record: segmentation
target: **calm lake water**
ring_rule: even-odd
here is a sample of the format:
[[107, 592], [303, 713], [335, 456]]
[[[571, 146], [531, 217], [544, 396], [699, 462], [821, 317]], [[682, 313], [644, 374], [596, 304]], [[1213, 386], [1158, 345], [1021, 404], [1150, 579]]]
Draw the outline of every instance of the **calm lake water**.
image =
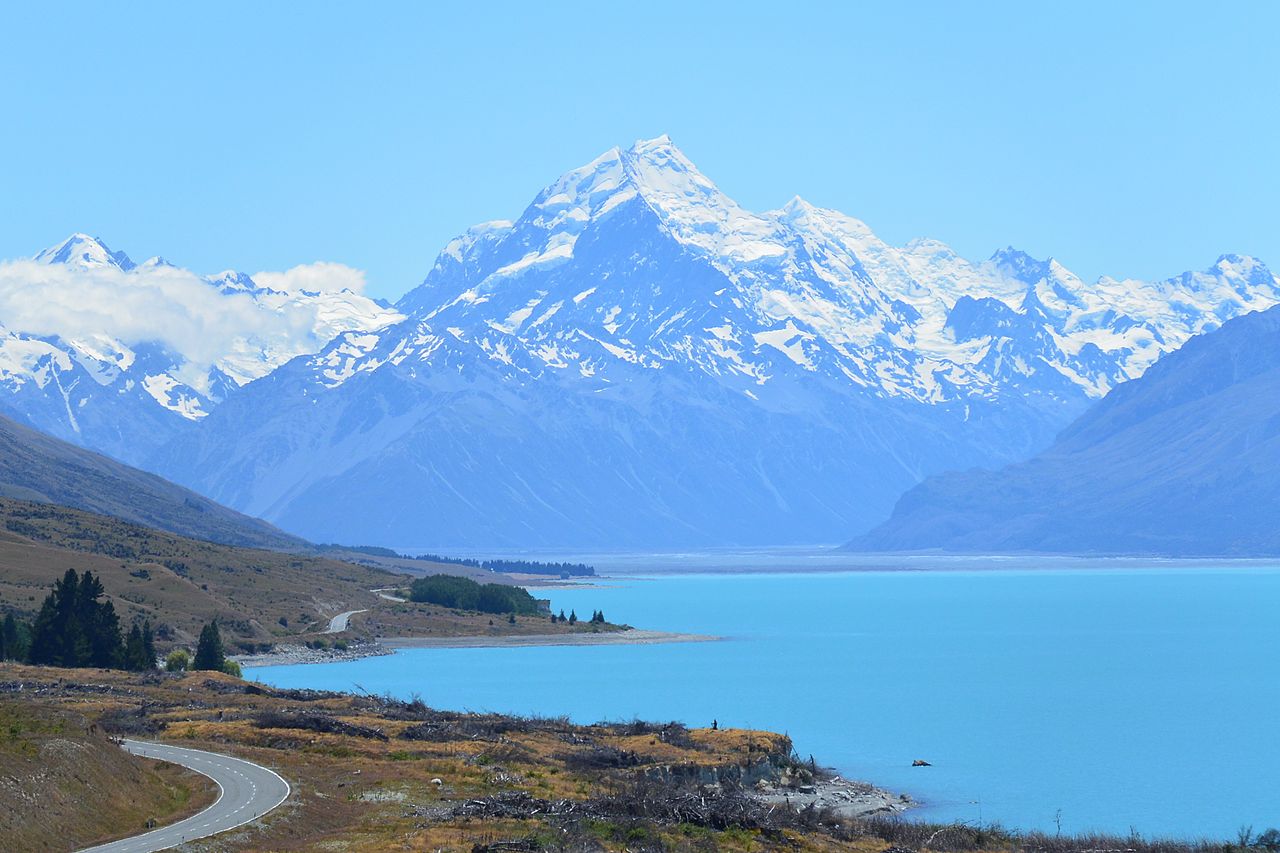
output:
[[[579, 722], [640, 718], [786, 731], [802, 755], [926, 802], [921, 818], [997, 821], [1013, 827], [1052, 829], [1059, 811], [1063, 831], [1101, 830], [1161, 835], [1226, 837], [1242, 824], [1280, 827], [1280, 568], [1257, 566], [1150, 568], [972, 570], [952, 570], [666, 575], [614, 578], [605, 587], [551, 591], [553, 606], [644, 627], [724, 636], [722, 642], [637, 646], [411, 650], [355, 662], [253, 669], [248, 675], [271, 684], [421, 696], [436, 707], [568, 715]], [[929, 768], [910, 768], [916, 757], [933, 762]]]

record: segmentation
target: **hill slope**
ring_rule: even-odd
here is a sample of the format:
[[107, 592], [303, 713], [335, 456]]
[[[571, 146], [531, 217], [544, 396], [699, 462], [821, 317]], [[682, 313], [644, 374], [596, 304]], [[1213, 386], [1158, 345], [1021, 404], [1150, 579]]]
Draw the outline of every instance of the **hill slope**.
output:
[[376, 331], [342, 334], [315, 356], [297, 358], [247, 386], [146, 463], [170, 478], [309, 538], [439, 550], [469, 547], [635, 547], [835, 541], [888, 515], [897, 496], [925, 476], [959, 465], [997, 465], [1027, 457], [1112, 386], [1144, 371], [1159, 355], [1227, 318], [1280, 301], [1280, 281], [1249, 257], [1223, 256], [1209, 269], [1159, 282], [1102, 280], [1088, 286], [1058, 263], [1003, 249], [983, 263], [969, 263], [935, 240], [890, 247], [856, 219], [795, 200], [778, 210], [755, 214], [724, 194], [665, 137], [610, 151], [548, 185], [515, 221], [486, 222], [447, 244], [423, 283], [397, 303], [405, 321]]
[[124, 626], [146, 619], [156, 628], [157, 646], [162, 652], [177, 644], [191, 649], [202, 625], [216, 617], [231, 652], [259, 652], [276, 643], [288, 645], [323, 639], [335, 615], [356, 612], [339, 639], [364, 641], [376, 637], [478, 637], [587, 633], [617, 630], [611, 625], [550, 623], [549, 613], [521, 614], [513, 622], [490, 614], [383, 597], [375, 590], [408, 587], [412, 575], [445, 574], [469, 576], [486, 583], [514, 584], [514, 579], [500, 573], [425, 560], [373, 559], [371, 566], [328, 557], [231, 546], [190, 539], [65, 507], [0, 498], [0, 615], [10, 611], [31, 620], [51, 585], [70, 568], [98, 575]]
[[336, 613], [377, 606], [380, 600], [370, 589], [404, 583], [404, 576], [336, 560], [275, 551], [236, 547], [186, 538], [62, 506], [0, 499], [0, 611], [12, 610], [29, 619], [53, 583], [69, 568], [98, 574], [124, 625], [147, 618], [160, 630], [161, 645], [193, 643], [202, 624], [217, 617], [230, 647], [255, 647], [322, 630]]
[[271, 548], [303, 548], [306, 543], [279, 530], [264, 521], [241, 514], [154, 475], [142, 471], [36, 431], [0, 416], [0, 497], [57, 504], [114, 517], [185, 536], [234, 545]]
[[76, 850], [93, 843], [144, 832], [149, 820], [165, 823], [199, 810], [213, 801], [217, 792], [211, 781], [182, 768], [150, 762], [128, 754], [94, 724], [76, 712], [27, 697], [0, 696], [0, 724], [7, 735], [0, 743], [0, 834], [9, 850], [36, 851]]
[[1166, 356], [1141, 378], [1120, 386], [1065, 430], [1051, 448], [1031, 460], [996, 471], [971, 471], [934, 476], [903, 495], [889, 521], [849, 544], [854, 550], [941, 550], [996, 553], [1017, 551], [1186, 555], [1280, 555], [1280, 528], [1274, 523], [1280, 511], [1280, 308], [1238, 318]]

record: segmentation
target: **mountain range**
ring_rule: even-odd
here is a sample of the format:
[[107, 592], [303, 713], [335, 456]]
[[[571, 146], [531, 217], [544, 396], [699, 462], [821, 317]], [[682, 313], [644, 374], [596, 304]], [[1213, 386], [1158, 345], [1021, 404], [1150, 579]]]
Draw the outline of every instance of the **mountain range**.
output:
[[28, 261], [0, 263], [0, 410], [48, 433], [134, 464], [208, 413], [227, 396], [298, 355], [316, 352], [340, 332], [378, 329], [402, 318], [393, 309], [349, 290], [330, 292], [277, 289], [259, 284], [246, 274], [230, 271], [203, 277], [156, 257], [139, 264], [95, 238], [76, 233]]
[[[546, 186], [517, 219], [476, 225], [446, 245], [422, 283], [391, 307], [351, 294], [264, 293], [249, 277], [184, 274], [222, 299], [303, 317], [287, 334], [268, 324], [196, 359], [159, 346], [154, 367], [148, 345], [131, 342], [132, 366], [87, 370], [79, 337], [8, 331], [24, 347], [49, 346], [46, 361], [13, 359], [3, 406], [33, 425], [141, 465], [236, 508], [309, 538], [407, 547], [645, 547], [840, 541], [887, 518], [901, 492], [934, 473], [1015, 463], [1049, 446], [1058, 432], [1116, 387], [1142, 375], [1162, 356], [1227, 320], [1280, 303], [1280, 279], [1252, 257], [1224, 255], [1206, 269], [1152, 282], [1104, 278], [1087, 284], [1060, 264], [1007, 248], [972, 263], [933, 239], [888, 246], [859, 220], [794, 199], [776, 211], [749, 212], [719, 190], [665, 136], [610, 151]], [[77, 237], [36, 260], [113, 267], [113, 282], [140, 275], [125, 257]], [[96, 391], [81, 403], [63, 389]], [[343, 312], [323, 309], [341, 298]]]
[[947, 473], [927, 479], [900, 498], [890, 519], [848, 546], [858, 551], [927, 550], [986, 553], [1031, 552], [1247, 556], [1280, 554], [1280, 531], [1274, 522], [1280, 502], [1280, 311], [1280, 307], [1230, 320], [1217, 330], [1194, 339], [1150, 368], [1142, 377], [1118, 387], [1062, 432], [1051, 447], [1029, 460], [994, 471], [980, 470]]

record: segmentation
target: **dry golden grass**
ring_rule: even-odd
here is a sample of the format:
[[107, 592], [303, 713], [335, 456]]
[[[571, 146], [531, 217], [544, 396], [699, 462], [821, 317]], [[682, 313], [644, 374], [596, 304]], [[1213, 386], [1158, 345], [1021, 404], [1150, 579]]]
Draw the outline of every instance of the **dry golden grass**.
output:
[[[29, 619], [56, 580], [69, 568], [98, 574], [124, 625], [147, 618], [159, 631], [157, 645], [162, 651], [173, 645], [191, 646], [204, 622], [217, 617], [230, 651], [250, 651], [277, 643], [339, 638], [322, 634], [332, 616], [345, 611], [368, 609], [352, 618], [343, 639], [367, 639], [377, 636], [435, 637], [569, 633], [618, 630], [617, 626], [564, 625], [542, 617], [521, 616], [513, 625], [505, 617], [451, 610], [437, 606], [387, 601], [370, 590], [407, 585], [409, 578], [376, 568], [326, 558], [214, 544], [132, 525], [116, 519], [57, 506], [0, 499], [0, 612], [11, 610]], [[435, 565], [446, 571], [457, 567], [418, 563], [418, 569]]]
[[[786, 838], [742, 830], [721, 831], [692, 826], [656, 826], [589, 820], [568, 825], [547, 819], [457, 817], [450, 812], [460, 803], [501, 793], [522, 792], [545, 801], [583, 800], [618, 789], [637, 773], [673, 766], [716, 768], [779, 757], [791, 747], [784, 735], [744, 730], [713, 731], [628, 724], [581, 726], [562, 721], [451, 714], [367, 697], [271, 690], [216, 673], [134, 675], [100, 670], [63, 671], [0, 664], [0, 686], [12, 692], [21, 682], [24, 695], [89, 720], [145, 709], [139, 719], [158, 729], [153, 738], [234, 754], [275, 768], [292, 783], [295, 793], [287, 805], [258, 824], [219, 837], [220, 849], [373, 851], [390, 849], [470, 851], [474, 845], [534, 837], [547, 849], [577, 849], [766, 850], [871, 850], [877, 847], [838, 845], [825, 836], [806, 833]], [[336, 721], [365, 735], [261, 724], [270, 712], [285, 720], [319, 718]], [[626, 768], [595, 768], [589, 756], [613, 750], [629, 755]], [[402, 733], [426, 725], [428, 739], [406, 739]]]
[[7, 850], [67, 850], [143, 831], [149, 818], [166, 823], [202, 809], [216, 797], [216, 787], [204, 777], [175, 766], [128, 755], [83, 716], [64, 707], [0, 696], [0, 835]]

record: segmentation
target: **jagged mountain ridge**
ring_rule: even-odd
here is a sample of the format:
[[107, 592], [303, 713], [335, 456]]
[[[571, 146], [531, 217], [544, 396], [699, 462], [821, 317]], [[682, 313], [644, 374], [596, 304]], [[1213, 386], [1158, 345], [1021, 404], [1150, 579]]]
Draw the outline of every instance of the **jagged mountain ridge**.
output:
[[976, 265], [929, 239], [888, 247], [860, 221], [795, 200], [776, 212], [752, 214], [721, 193], [664, 137], [608, 153], [546, 187], [519, 219], [478, 225], [447, 245], [423, 283], [396, 304], [407, 319], [379, 331], [343, 333], [314, 357], [296, 359], [249, 386], [151, 460], [158, 471], [300, 533], [398, 545], [631, 546], [835, 541], [886, 516], [897, 495], [926, 475], [953, 467], [1010, 462], [1048, 444], [1058, 429], [1117, 383], [1141, 374], [1158, 356], [1230, 317], [1280, 302], [1280, 281], [1249, 257], [1225, 256], [1208, 270], [1154, 283], [1105, 279], [1088, 286], [1060, 265], [1007, 249]]
[[[261, 286], [244, 273], [228, 272], [204, 278], [156, 257], [139, 264], [95, 238], [76, 233], [26, 262], [6, 262], [0, 275], [0, 297], [6, 309], [0, 316], [0, 395], [0, 410], [53, 435], [134, 463], [209, 412], [235, 391], [294, 357], [317, 351], [341, 331], [382, 328], [400, 318], [393, 309], [353, 292], [283, 291]], [[110, 298], [118, 293], [130, 339], [104, 328], [89, 328], [75, 315], [81, 310], [117, 310], [93, 304], [93, 297]], [[193, 314], [185, 320], [196, 333], [177, 341], [165, 321], [174, 314]], [[200, 334], [209, 324], [243, 322], [242, 328], [209, 335]]]
[[1280, 535], [1273, 522], [1280, 508], [1280, 311], [1279, 307], [1237, 318], [1170, 353], [1139, 378], [1116, 389], [1063, 431], [1054, 445], [1032, 459], [997, 470], [955, 471], [926, 479], [900, 498], [890, 519], [850, 544], [851, 549], [868, 551], [933, 550], [985, 553], [1029, 552], [1241, 556], [1280, 555]]

